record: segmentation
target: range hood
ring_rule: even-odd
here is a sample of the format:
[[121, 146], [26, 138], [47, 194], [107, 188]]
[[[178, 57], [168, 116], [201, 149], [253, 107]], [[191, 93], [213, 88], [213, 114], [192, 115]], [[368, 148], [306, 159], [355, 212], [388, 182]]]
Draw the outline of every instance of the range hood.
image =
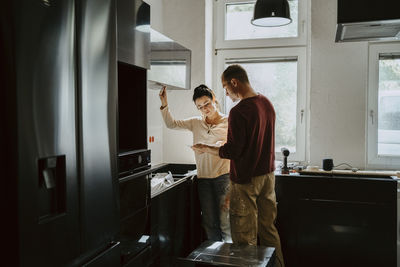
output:
[[398, 0], [373, 1], [357, 0], [337, 0], [337, 21], [336, 42], [367, 41], [381, 41], [400, 40], [400, 1]]

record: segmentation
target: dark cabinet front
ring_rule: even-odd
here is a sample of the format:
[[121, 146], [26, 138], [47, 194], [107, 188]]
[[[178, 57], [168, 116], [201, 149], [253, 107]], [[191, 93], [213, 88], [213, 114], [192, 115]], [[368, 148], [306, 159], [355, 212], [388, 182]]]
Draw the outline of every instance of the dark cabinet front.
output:
[[157, 172], [172, 172], [177, 183], [163, 192], [151, 198], [151, 217], [149, 227], [151, 237], [152, 255], [152, 266], [168, 267], [169, 266], [177, 266], [177, 259], [181, 257], [184, 258], [200, 245], [204, 238], [202, 233], [201, 222], [200, 204], [198, 199], [197, 188], [197, 179], [184, 177], [188, 170], [193, 170], [196, 166], [189, 164], [170, 164]]
[[278, 208], [278, 224], [286, 266], [290, 267], [339, 266], [343, 267], [370, 266], [379, 266], [396, 267], [396, 197], [397, 181], [389, 179], [380, 179], [309, 177], [292, 177], [291, 176], [277, 176], [276, 185]]
[[178, 256], [185, 256], [191, 252], [185, 250], [188, 248], [189, 224], [189, 202], [188, 185], [186, 181], [168, 190], [153, 198], [152, 197], [151, 214], [151, 233], [153, 252], [155, 256], [155, 260], [156, 266], [174, 266], [174, 262]]
[[121, 261], [122, 265], [131, 264], [131, 263], [139, 260], [143, 256], [144, 252], [149, 250], [150, 240], [143, 239], [147, 234], [146, 229], [150, 216], [150, 192], [148, 175], [145, 174], [141, 175], [133, 175], [121, 178], [119, 182], [120, 208], [120, 231], [121, 253]]

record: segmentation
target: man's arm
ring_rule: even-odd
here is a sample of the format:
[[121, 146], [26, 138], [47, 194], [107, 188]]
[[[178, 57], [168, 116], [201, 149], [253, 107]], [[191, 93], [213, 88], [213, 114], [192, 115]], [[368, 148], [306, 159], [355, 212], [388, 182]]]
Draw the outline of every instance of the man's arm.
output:
[[225, 144], [220, 147], [203, 144], [196, 144], [192, 146], [192, 149], [199, 153], [209, 153], [216, 156], [227, 159], [236, 159], [241, 156], [245, 146], [247, 142], [246, 137], [247, 137], [246, 128], [246, 123], [244, 118], [240, 114], [231, 112], [229, 118], [229, 123], [227, 141]]

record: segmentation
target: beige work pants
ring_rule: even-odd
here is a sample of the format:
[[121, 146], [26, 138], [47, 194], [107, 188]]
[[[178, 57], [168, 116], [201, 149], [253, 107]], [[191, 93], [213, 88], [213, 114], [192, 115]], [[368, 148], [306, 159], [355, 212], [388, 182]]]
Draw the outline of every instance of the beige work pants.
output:
[[279, 235], [275, 226], [275, 222], [277, 214], [276, 198], [275, 193], [275, 176], [273, 172], [269, 174], [253, 177], [250, 184], [239, 184], [232, 182], [230, 198], [230, 212], [231, 232], [233, 243], [241, 243], [253, 245], [257, 245], [257, 234], [259, 235], [260, 241], [260, 245], [264, 246], [275, 247], [277, 259], [277, 266], [284, 267], [284, 264]]

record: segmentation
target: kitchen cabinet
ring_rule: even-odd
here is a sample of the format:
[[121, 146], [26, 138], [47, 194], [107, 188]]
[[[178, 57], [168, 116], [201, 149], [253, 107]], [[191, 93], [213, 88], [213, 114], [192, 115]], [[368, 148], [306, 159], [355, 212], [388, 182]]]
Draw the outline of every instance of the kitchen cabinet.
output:
[[[196, 180], [188, 178], [185, 173], [196, 168], [194, 164], [160, 164], [143, 171], [123, 177], [119, 179], [120, 211], [120, 233], [119, 240], [121, 244], [121, 265], [125, 267], [138, 266], [174, 266], [177, 257], [185, 257], [203, 241], [201, 228], [200, 209], [197, 193]], [[164, 173], [171, 171], [174, 177], [174, 184], [151, 197], [151, 190], [150, 186], [151, 178], [154, 173]]]
[[332, 177], [303, 175], [276, 175], [276, 191], [278, 206], [277, 226], [280, 234], [285, 263], [287, 267], [339, 266], [343, 267], [348, 266], [379, 266], [396, 267], [396, 207], [397, 180], [389, 178]]
[[160, 89], [160, 85], [166, 85], [170, 90], [173, 89], [180, 90], [185, 89], [190, 90], [191, 78], [191, 50], [185, 47], [152, 28], [150, 33], [151, 39], [150, 48], [151, 46], [151, 66], [148, 75], [149, 88], [154, 88], [158, 90]]
[[170, 164], [156, 172], [165, 172], [172, 171], [176, 183], [151, 199], [151, 208], [150, 231], [153, 260], [152, 266], [175, 266], [178, 257], [185, 257], [202, 242], [202, 233], [199, 202], [197, 195], [197, 184], [196, 179], [192, 179], [183, 175], [189, 170], [195, 169], [195, 165], [174, 164]]
[[120, 211], [120, 235], [119, 239], [121, 243], [121, 262], [122, 266], [131, 266], [133, 262], [143, 261], [144, 257], [149, 255], [150, 245], [150, 241], [141, 241], [142, 236], [146, 234], [146, 225], [149, 219], [150, 201], [150, 193], [148, 174], [142, 174], [140, 175], [132, 175], [121, 178], [119, 181]]
[[151, 236], [152, 250], [155, 256], [156, 265], [161, 266], [172, 266], [176, 257], [181, 256], [185, 251], [186, 243], [188, 240], [184, 237], [187, 237], [189, 233], [189, 223], [188, 218], [189, 213], [188, 198], [189, 196], [187, 191], [190, 181], [184, 181], [176, 185], [171, 186], [171, 188], [152, 198], [151, 215], [151, 231], [150, 229]]
[[145, 18], [150, 24], [150, 6], [141, 0], [116, 0], [117, 12], [117, 23], [118, 29], [117, 39], [118, 61], [137, 66], [142, 68], [149, 69], [150, 67], [150, 31], [141, 31], [136, 27], [140, 19]]

